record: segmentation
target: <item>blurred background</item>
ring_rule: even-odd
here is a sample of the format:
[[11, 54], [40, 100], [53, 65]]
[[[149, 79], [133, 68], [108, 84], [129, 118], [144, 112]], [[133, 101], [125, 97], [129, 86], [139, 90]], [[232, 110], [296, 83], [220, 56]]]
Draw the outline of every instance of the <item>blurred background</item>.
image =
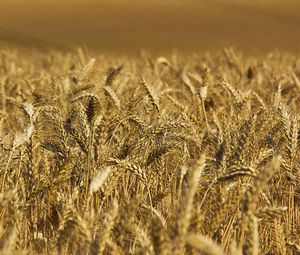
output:
[[102, 51], [123, 52], [133, 52], [143, 48], [152, 51], [163, 51], [175, 49], [186, 51], [222, 49], [231, 45], [243, 50], [266, 51], [276, 48], [295, 52], [300, 50], [300, 0], [255, 0], [251, 1], [241, 0], [90, 0], [0, 0], [0, 45], [16, 45], [22, 47], [36, 47], [42, 49], [53, 47], [64, 49], [80, 46]]

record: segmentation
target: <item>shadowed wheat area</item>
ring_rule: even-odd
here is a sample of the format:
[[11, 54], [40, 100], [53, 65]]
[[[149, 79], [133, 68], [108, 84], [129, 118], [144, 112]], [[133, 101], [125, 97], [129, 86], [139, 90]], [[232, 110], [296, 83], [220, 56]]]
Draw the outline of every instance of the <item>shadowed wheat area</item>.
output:
[[247, 56], [229, 47], [222, 52], [184, 55], [176, 54], [156, 58], [144, 52], [135, 57], [90, 56], [81, 50], [71, 53], [33, 53], [29, 58], [17, 51], [0, 51], [0, 249], [2, 254], [199, 254], [219, 255], [300, 254], [300, 122], [299, 117], [300, 97], [300, 62], [296, 55], [276, 51], [263, 56]]

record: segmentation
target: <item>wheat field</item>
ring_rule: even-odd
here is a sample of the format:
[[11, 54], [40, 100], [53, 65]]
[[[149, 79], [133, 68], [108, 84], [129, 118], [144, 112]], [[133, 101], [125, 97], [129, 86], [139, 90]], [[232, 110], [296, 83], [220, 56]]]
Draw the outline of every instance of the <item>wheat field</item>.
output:
[[70, 53], [57, 52], [22, 54], [16, 50], [1, 50], [0, 57], [0, 254], [198, 254], [217, 255], [300, 254], [300, 59], [294, 54], [276, 51], [263, 55], [248, 55], [228, 47], [223, 52], [190, 54], [175, 53], [157, 57], [145, 52], [129, 57], [111, 57], [107, 55], [91, 55], [80, 49]]

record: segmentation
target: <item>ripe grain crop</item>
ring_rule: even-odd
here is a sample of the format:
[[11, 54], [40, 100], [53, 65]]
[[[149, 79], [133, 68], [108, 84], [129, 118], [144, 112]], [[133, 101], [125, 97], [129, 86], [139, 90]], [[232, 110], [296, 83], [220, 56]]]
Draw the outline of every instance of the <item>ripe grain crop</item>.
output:
[[146, 53], [133, 57], [90, 56], [81, 50], [70, 53], [52, 52], [31, 54], [30, 59], [17, 51], [2, 50], [0, 57], [0, 254], [211, 254], [253, 254], [300, 254], [300, 61], [295, 54], [273, 52], [263, 56], [247, 56], [230, 48], [217, 54], [204, 53], [185, 55], [177, 54], [156, 58]]

